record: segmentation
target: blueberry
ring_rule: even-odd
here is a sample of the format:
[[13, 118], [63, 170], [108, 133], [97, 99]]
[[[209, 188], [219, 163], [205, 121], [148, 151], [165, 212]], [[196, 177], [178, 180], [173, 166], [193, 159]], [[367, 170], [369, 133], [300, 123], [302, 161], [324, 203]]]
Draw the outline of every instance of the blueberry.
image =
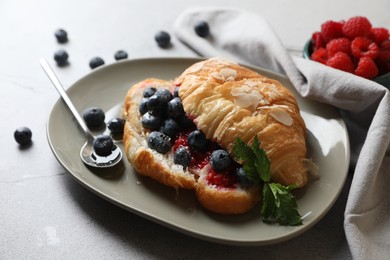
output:
[[16, 142], [21, 145], [26, 145], [30, 143], [31, 143], [32, 134], [31, 130], [27, 127], [20, 127], [16, 129], [14, 133], [14, 137]]
[[160, 99], [157, 95], [153, 95], [148, 99], [147, 103], [147, 107], [149, 111], [157, 110], [162, 108], [164, 105], [164, 104], [161, 98]]
[[120, 50], [116, 52], [114, 56], [115, 60], [119, 60], [126, 59], [128, 58], [128, 54], [127, 52], [123, 50]]
[[91, 59], [89, 63], [90, 68], [93, 69], [100, 66], [104, 65], [105, 63], [103, 59], [99, 57], [95, 57]]
[[83, 118], [85, 122], [89, 128], [96, 128], [101, 126], [104, 124], [105, 116], [104, 111], [100, 108], [96, 107], [92, 107], [86, 109], [83, 114]]
[[139, 111], [141, 115], [144, 115], [147, 111], [148, 113], [148, 109], [147, 104], [149, 99], [147, 98], [143, 98], [140, 103], [139, 107]]
[[68, 64], [68, 60], [69, 56], [67, 52], [66, 51], [61, 49], [61, 50], [56, 51], [54, 54], [54, 59], [56, 62], [58, 66], [63, 66], [67, 64]]
[[238, 167], [236, 170], [236, 175], [237, 175], [239, 180], [242, 185], [242, 186], [247, 187], [251, 186], [253, 183], [248, 179], [246, 175], [243, 167]]
[[161, 132], [171, 137], [172, 138], [174, 138], [179, 131], [180, 130], [180, 126], [179, 125], [175, 120], [169, 118], [165, 120], [164, 121], [160, 129], [160, 133]]
[[156, 91], [155, 95], [159, 97], [162, 101], [162, 102], [167, 103], [173, 98], [173, 96], [171, 92], [167, 89], [160, 89]]
[[143, 92], [143, 97], [148, 98], [155, 94], [155, 93], [157, 90], [156, 88], [152, 87], [147, 87], [149, 88], [145, 88]]
[[57, 29], [59, 30], [55, 31], [55, 36], [58, 42], [60, 43], [64, 43], [68, 41], [68, 37], [67, 32], [63, 29]]
[[226, 150], [218, 149], [220, 150], [214, 150], [211, 155], [210, 158], [210, 163], [213, 169], [219, 171], [223, 170], [227, 168], [232, 165], [232, 161], [233, 162], [231, 158]]
[[157, 43], [159, 47], [165, 48], [169, 46], [170, 44], [171, 37], [170, 37], [169, 33], [168, 33], [164, 31], [160, 31], [155, 34], [155, 40]]
[[113, 149], [114, 145], [113, 141], [111, 137], [107, 135], [100, 135], [96, 137], [93, 142], [93, 147], [96, 154], [100, 156], [106, 156], [110, 155]]
[[196, 128], [196, 126], [193, 121], [194, 120], [192, 120], [185, 115], [181, 116], [180, 118], [176, 119], [176, 120], [181, 127], [181, 128], [186, 129]]
[[199, 130], [195, 130], [189, 134], [187, 138], [189, 146], [193, 149], [195, 150], [202, 151], [206, 150], [209, 144], [209, 140], [207, 140], [204, 134]]
[[179, 97], [179, 87], [175, 87], [173, 94], [174, 97]]
[[168, 116], [174, 119], [177, 119], [181, 117], [185, 114], [181, 100], [177, 97], [175, 97], [168, 102]]
[[175, 151], [174, 156], [174, 163], [177, 164], [182, 165], [184, 168], [185, 170], [190, 164], [191, 159], [191, 155], [190, 153], [186, 147], [181, 146]]
[[124, 130], [125, 120], [121, 118], [114, 118], [110, 120], [107, 125], [112, 134], [119, 134], [123, 133]]
[[200, 21], [195, 24], [194, 29], [197, 35], [204, 38], [208, 36], [210, 31], [208, 23], [204, 21]]
[[159, 129], [160, 126], [162, 122], [162, 120], [160, 117], [153, 115], [152, 114], [148, 112], [149, 113], [145, 113], [142, 117], [142, 121], [141, 119], [142, 125], [143, 127], [151, 130], [155, 130]]
[[171, 150], [171, 146], [172, 148], [171, 138], [168, 136], [162, 133], [157, 131], [154, 131], [150, 133], [147, 139], [147, 141], [148, 147], [162, 154], [164, 154]]

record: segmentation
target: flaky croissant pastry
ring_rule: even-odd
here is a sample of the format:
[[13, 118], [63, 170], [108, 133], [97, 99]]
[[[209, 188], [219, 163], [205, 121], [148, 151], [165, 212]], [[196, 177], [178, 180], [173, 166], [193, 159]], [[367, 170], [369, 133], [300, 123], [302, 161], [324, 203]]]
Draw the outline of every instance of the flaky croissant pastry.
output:
[[238, 137], [250, 144], [257, 134], [262, 146], [271, 162], [271, 176], [273, 180], [284, 185], [296, 185], [302, 188], [307, 182], [307, 171], [305, 164], [307, 149], [305, 139], [306, 129], [305, 124], [300, 114], [296, 100], [292, 93], [278, 81], [268, 78], [238, 64], [219, 58], [214, 58], [194, 64], [186, 70], [176, 79], [175, 83], [179, 87], [179, 95], [182, 100], [183, 106], [187, 114], [207, 137], [217, 143], [232, 154], [234, 140]]

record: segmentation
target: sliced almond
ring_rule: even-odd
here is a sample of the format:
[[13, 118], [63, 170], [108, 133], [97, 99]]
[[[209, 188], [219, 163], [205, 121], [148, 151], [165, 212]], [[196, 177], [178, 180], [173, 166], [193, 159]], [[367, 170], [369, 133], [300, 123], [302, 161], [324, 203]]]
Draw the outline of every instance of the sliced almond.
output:
[[270, 113], [270, 114], [274, 119], [283, 124], [287, 126], [291, 126], [293, 124], [293, 120], [289, 113], [284, 109], [279, 107], [276, 107], [275, 109], [274, 107]]
[[220, 73], [221, 76], [225, 79], [230, 78], [228, 77], [233, 77], [235, 79], [237, 76], [237, 71], [233, 69], [227, 68], [222, 68], [219, 73]]

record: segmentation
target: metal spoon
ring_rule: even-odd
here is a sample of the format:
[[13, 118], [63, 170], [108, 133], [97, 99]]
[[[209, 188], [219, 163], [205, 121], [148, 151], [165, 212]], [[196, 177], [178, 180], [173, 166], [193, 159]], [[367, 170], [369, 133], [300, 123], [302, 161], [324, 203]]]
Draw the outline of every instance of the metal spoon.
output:
[[93, 167], [102, 168], [106, 168], [111, 167], [115, 165], [121, 161], [122, 157], [122, 152], [120, 148], [115, 145], [110, 155], [106, 156], [100, 156], [95, 153], [93, 147], [93, 142], [95, 138], [91, 133], [76, 109], [55, 74], [45, 59], [41, 58], [40, 63], [43, 69], [46, 73], [49, 78], [76, 119], [78, 123], [84, 132], [87, 138], [87, 142], [83, 146], [80, 152], [80, 156], [83, 162], [88, 165]]

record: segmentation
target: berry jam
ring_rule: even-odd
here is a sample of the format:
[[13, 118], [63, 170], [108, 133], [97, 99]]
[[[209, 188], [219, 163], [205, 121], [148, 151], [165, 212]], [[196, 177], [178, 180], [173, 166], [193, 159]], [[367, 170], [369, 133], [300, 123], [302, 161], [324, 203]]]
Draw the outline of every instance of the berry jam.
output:
[[[173, 147], [175, 152], [181, 146], [185, 147], [191, 152], [191, 161], [189, 167], [193, 169], [199, 170], [201, 169], [210, 163], [210, 158], [211, 154], [214, 150], [218, 148], [217, 144], [212, 142], [206, 151], [197, 151], [189, 147], [187, 139], [188, 135], [195, 129], [184, 132], [179, 133], [174, 143]], [[237, 176], [235, 172], [239, 164], [235, 163], [230, 167], [222, 171], [217, 171], [210, 167], [209, 171], [206, 178], [208, 184], [226, 188], [232, 187], [230, 188], [236, 187], [239, 181]]]

